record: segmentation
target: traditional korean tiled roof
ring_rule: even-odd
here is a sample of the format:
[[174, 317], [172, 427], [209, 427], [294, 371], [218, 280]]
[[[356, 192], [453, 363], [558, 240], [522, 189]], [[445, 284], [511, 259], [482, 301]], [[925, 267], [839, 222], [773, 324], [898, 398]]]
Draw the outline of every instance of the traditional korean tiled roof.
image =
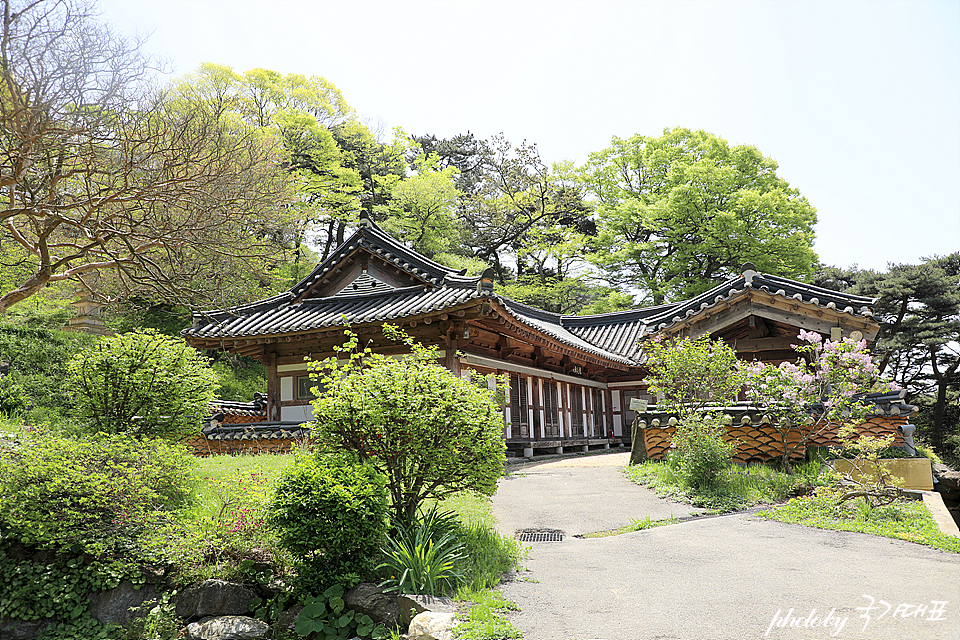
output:
[[388, 321], [454, 307], [481, 297], [491, 297], [492, 293], [467, 285], [432, 288], [424, 286], [407, 287], [384, 293], [374, 292], [355, 295], [337, 295], [321, 298], [306, 298], [296, 303], [291, 297], [277, 296], [268, 304], [260, 303], [250, 310], [243, 307], [202, 317], [195, 325], [183, 332], [186, 337], [217, 338], [290, 334], [343, 325]]
[[[186, 338], [209, 339], [287, 335], [352, 324], [385, 322], [468, 306], [482, 297], [520, 323], [549, 336], [568, 346], [623, 364], [636, 365], [641, 362], [640, 341], [645, 335], [659, 332], [748, 291], [762, 291], [773, 296], [854, 316], [869, 317], [875, 299], [845, 294], [754, 271], [747, 264], [741, 277], [731, 279], [688, 301], [594, 316], [573, 316], [556, 314], [522, 304], [495, 294], [485, 277], [469, 277], [432, 261], [405, 247], [370, 222], [363, 226], [310, 274], [289, 291], [258, 302], [226, 310], [194, 314], [194, 326], [182, 332]], [[323, 297], [311, 297], [317, 286], [332, 271], [359, 250], [393, 265], [420, 284], [396, 288], [364, 272], [349, 285]]]
[[366, 248], [370, 253], [396, 265], [427, 284], [438, 286], [449, 278], [453, 278], [459, 275], [457, 271], [434, 262], [403, 245], [371, 223], [361, 227], [323, 262], [316, 267], [312, 272], [290, 290], [290, 294], [295, 298], [306, 292], [339, 264], [344, 259], [360, 248]]
[[640, 358], [639, 338], [643, 333], [649, 318], [677, 306], [676, 304], [667, 304], [633, 310], [586, 316], [563, 316], [561, 322], [566, 329], [588, 343], [619, 355], [635, 362]]
[[647, 318], [644, 333], [656, 333], [710, 308], [728, 301], [742, 293], [749, 290], [760, 291], [785, 299], [813, 305], [858, 317], [873, 317], [871, 306], [877, 301], [873, 298], [865, 297], [842, 293], [768, 274], [763, 274], [750, 270], [745, 270], [743, 275], [738, 278], [731, 279], [690, 300], [672, 305], [665, 305], [662, 311]]
[[581, 337], [566, 326], [567, 321], [578, 318], [574, 316], [565, 316], [549, 312], [522, 304], [501, 296], [496, 296], [497, 301], [505, 308], [510, 315], [524, 324], [540, 330], [563, 343], [580, 349], [624, 364], [633, 365], [634, 361], [628, 356], [622, 353], [607, 349]]
[[[492, 297], [492, 291], [479, 285], [481, 277], [468, 277], [432, 261], [403, 246], [371, 223], [359, 229], [329, 257], [289, 291], [257, 302], [225, 310], [195, 313], [193, 326], [183, 331], [185, 337], [218, 339], [245, 336], [283, 335], [351, 324], [388, 321], [454, 307], [482, 297]], [[392, 264], [412, 277], [423, 281], [422, 285], [395, 288], [363, 273], [354, 283], [360, 282], [368, 286], [358, 287], [359, 293], [348, 287], [326, 297], [309, 297], [311, 288], [353, 253], [361, 249]]]

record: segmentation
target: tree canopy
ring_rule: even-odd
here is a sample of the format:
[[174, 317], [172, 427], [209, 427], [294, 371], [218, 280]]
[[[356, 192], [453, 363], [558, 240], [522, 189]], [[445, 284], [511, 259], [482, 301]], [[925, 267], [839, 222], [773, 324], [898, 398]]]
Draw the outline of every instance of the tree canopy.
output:
[[725, 140], [701, 130], [666, 129], [661, 137], [635, 135], [627, 139], [613, 138], [610, 148], [591, 154], [587, 163], [580, 168], [580, 178], [588, 194], [595, 198], [598, 231], [590, 257], [613, 286], [638, 288], [645, 301], [657, 304], [689, 298], [740, 272], [741, 265], [750, 261], [761, 271], [802, 280], [812, 273], [817, 257], [812, 247], [816, 211], [801, 194], [776, 174], [777, 164], [750, 145], [730, 146]]
[[264, 231], [274, 226], [289, 193], [274, 146], [247, 127], [227, 126], [215, 111], [190, 100], [171, 101], [148, 86], [154, 65], [140, 54], [137, 46], [96, 22], [86, 4], [72, 0], [26, 3], [4, 0], [0, 41], [0, 180], [3, 244], [15, 244], [23, 255], [24, 277], [0, 297], [0, 313], [36, 293], [48, 283], [72, 280], [100, 293], [108, 287], [91, 287], [90, 275], [100, 272], [120, 294], [141, 291], [161, 300], [236, 298], [238, 283], [254, 281], [276, 257], [276, 248]]

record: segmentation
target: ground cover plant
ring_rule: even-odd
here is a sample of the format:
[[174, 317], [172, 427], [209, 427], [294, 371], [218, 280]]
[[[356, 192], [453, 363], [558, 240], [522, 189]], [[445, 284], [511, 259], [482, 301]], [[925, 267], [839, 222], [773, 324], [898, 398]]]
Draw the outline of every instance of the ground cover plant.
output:
[[745, 509], [756, 505], [780, 503], [797, 494], [809, 491], [812, 487], [824, 484], [827, 480], [820, 476], [821, 463], [812, 463], [795, 466], [793, 476], [783, 473], [768, 465], [758, 464], [741, 465], [733, 463], [727, 464], [709, 487], [691, 486], [672, 457], [665, 461], [651, 461], [626, 467], [623, 472], [633, 481], [647, 486], [665, 498], [705, 508], [714, 513], [725, 513]]
[[904, 540], [955, 553], [960, 553], [960, 538], [942, 533], [922, 501], [901, 501], [877, 507], [865, 506], [863, 502], [855, 501], [838, 504], [832, 497], [816, 495], [792, 499], [785, 505], [759, 512], [755, 515], [773, 520], [823, 529], [858, 532]]
[[466, 617], [454, 631], [455, 637], [462, 640], [502, 640], [523, 638], [523, 634], [503, 616], [506, 612], [519, 610], [518, 606], [498, 592], [490, 589], [482, 590], [473, 590], [467, 589], [458, 592], [457, 599], [463, 606], [467, 607]]

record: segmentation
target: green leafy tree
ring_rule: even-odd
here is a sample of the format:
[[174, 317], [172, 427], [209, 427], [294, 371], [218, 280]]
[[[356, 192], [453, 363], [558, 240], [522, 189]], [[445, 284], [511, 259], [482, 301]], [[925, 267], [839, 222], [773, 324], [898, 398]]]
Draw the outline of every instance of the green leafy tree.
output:
[[652, 304], [689, 298], [740, 272], [741, 265], [750, 261], [761, 271], [802, 280], [812, 273], [817, 257], [813, 249], [815, 210], [800, 193], [775, 173], [778, 165], [751, 146], [731, 146], [724, 140], [701, 130], [666, 129], [661, 137], [634, 136], [627, 139], [613, 138], [610, 148], [591, 154], [587, 163], [580, 169], [582, 184], [595, 200], [599, 231], [591, 258], [613, 286], [638, 287]]
[[335, 86], [323, 77], [281, 73], [260, 68], [240, 73], [228, 66], [204, 63], [198, 70], [172, 83], [170, 91], [173, 100], [205, 105], [226, 126], [242, 129], [250, 128], [282, 148], [282, 166], [291, 177], [295, 194], [286, 210], [288, 217], [264, 231], [277, 243], [294, 251], [294, 273], [287, 275], [295, 280], [302, 261], [308, 257], [307, 244], [319, 246], [322, 260], [343, 239], [346, 226], [355, 222], [361, 207], [363, 182], [353, 153], [345, 151], [334, 135], [334, 131], [347, 130], [358, 136], [369, 133], [364, 126], [356, 122], [356, 114]]
[[76, 410], [78, 417], [87, 420], [92, 430], [107, 433], [121, 433], [153, 437], [183, 435], [198, 429], [217, 388], [218, 378], [205, 358], [181, 339], [163, 335], [150, 328], [126, 334], [103, 337], [95, 347], [77, 353], [67, 365], [69, 388], [76, 394]]
[[456, 213], [456, 206], [459, 193], [453, 181], [458, 171], [453, 167], [439, 168], [438, 157], [420, 155], [414, 162], [415, 173], [403, 180], [397, 181], [392, 190], [391, 204], [383, 205], [378, 209], [389, 217], [381, 224], [385, 230], [415, 250], [431, 258], [450, 250], [458, 236], [458, 223]]
[[652, 340], [644, 344], [644, 353], [649, 374], [645, 379], [649, 385], [649, 391], [658, 396], [658, 406], [678, 415], [678, 423], [673, 439], [676, 449], [672, 459], [677, 463], [682, 477], [692, 488], [703, 489], [713, 485], [732, 457], [737, 444], [724, 439], [726, 430], [719, 413], [704, 410], [709, 405], [724, 406], [735, 400], [743, 384], [743, 376], [739, 370], [735, 351], [722, 341], [711, 341], [707, 335], [694, 340], [687, 338], [677, 341]]
[[[377, 215], [381, 207], [388, 204], [395, 184], [406, 176], [407, 165], [405, 159], [405, 155], [409, 149], [409, 139], [400, 131], [391, 142], [383, 142], [366, 126], [356, 121], [348, 121], [329, 128], [343, 155], [344, 166], [356, 172], [360, 176], [361, 185], [358, 193], [359, 209], [375, 220], [382, 219]], [[342, 241], [342, 237], [338, 237], [338, 244]]]
[[412, 521], [421, 502], [428, 498], [439, 498], [464, 489], [492, 496], [502, 475], [505, 445], [502, 438], [504, 425], [500, 402], [487, 385], [486, 377], [473, 381], [458, 377], [437, 363], [436, 348], [423, 347], [389, 325], [384, 325], [384, 334], [402, 342], [412, 351], [408, 356], [394, 358], [359, 347], [356, 335], [348, 332], [348, 342], [338, 351], [349, 360], [341, 365], [335, 357], [312, 364], [326, 389], [313, 402], [315, 420], [313, 436], [322, 446], [353, 453], [362, 461], [369, 461], [385, 476], [395, 515], [398, 519]]

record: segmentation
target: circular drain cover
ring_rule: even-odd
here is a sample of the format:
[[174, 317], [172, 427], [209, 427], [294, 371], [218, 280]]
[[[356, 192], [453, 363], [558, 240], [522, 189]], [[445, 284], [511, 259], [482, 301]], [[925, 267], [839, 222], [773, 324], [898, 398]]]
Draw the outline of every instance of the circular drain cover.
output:
[[563, 540], [564, 532], [560, 530], [539, 528], [527, 529], [517, 531], [515, 537], [518, 541], [531, 543], [542, 542], [559, 542]]

